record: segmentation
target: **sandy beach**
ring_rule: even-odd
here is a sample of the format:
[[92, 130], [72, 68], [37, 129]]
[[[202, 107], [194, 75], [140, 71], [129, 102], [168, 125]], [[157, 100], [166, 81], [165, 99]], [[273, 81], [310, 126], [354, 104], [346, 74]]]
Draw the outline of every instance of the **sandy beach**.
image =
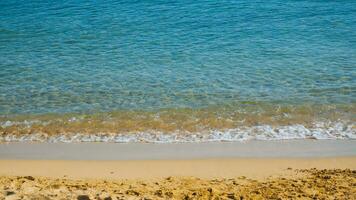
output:
[[298, 199], [355, 199], [356, 169], [355, 141], [307, 141], [270, 142], [222, 143], [190, 144], [108, 144], [96, 143], [64, 144], [60, 143], [50, 144], [41, 143], [33, 144], [25, 143], [21, 145], [14, 143], [0, 144], [0, 180], [1, 198], [10, 199], [146, 199]]
[[97, 161], [93, 160], [89, 161], [57, 160], [0, 160], [0, 175], [13, 176], [36, 176], [56, 178], [85, 179], [143, 179], [162, 178], [170, 176], [185, 177], [191, 176], [202, 178], [229, 178], [243, 176], [260, 180], [272, 176], [295, 176], [289, 169], [309, 169], [313, 168], [322, 169], [356, 169], [356, 157], [332, 157], [328, 158], [298, 158], [294, 159], [286, 158], [247, 158], [225, 159], [187, 160], [140, 160], [132, 161], [128, 160], [124, 161]]
[[352, 157], [302, 158], [289, 159], [285, 158], [249, 158], [200, 160], [167, 160], [135, 161], [98, 161], [20, 160], [0, 160], [0, 187], [2, 191], [0, 198], [9, 199], [132, 199], [355, 199], [356, 170], [356, 156]]
[[356, 200], [356, 8], [356, 1], [288, 1], [282, 0], [260, 1], [243, 0], [239, 1], [195, 0], [171, 1], [24, 1], [0, 0], [0, 200], [154, 200], [158, 199], [265, 200], [313, 199], [328, 200]]

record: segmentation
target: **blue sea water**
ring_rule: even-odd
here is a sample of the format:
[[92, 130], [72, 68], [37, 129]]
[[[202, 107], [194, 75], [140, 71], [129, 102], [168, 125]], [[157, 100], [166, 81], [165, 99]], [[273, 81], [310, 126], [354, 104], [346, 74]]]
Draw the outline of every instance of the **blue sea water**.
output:
[[239, 104], [241, 102], [265, 102], [290, 105], [299, 104], [337, 104], [354, 105], [356, 98], [356, 1], [344, 0], [279, 0], [263, 1], [241, 0], [203, 0], [161, 1], [157, 0], [129, 1], [26, 1], [0, 0], [0, 115], [51, 113], [62, 113], [173, 108], [197, 108], [221, 105]]
[[247, 0], [229, 1], [225, 0], [139, 1], [20, 1], [0, 0], [0, 141], [46, 141], [167, 142], [236, 141], [254, 139], [356, 139], [356, 1], [343, 0], [323, 1], [284, 0], [258, 1]]

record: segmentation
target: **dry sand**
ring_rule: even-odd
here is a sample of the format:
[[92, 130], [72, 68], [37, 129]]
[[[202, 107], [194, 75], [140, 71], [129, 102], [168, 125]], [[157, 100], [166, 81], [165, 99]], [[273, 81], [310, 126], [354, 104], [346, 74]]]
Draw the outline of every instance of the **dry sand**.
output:
[[79, 180], [59, 179], [39, 178], [30, 176], [20, 177], [0, 177], [0, 187], [3, 191], [0, 195], [1, 199], [77, 199], [81, 200], [94, 199], [101, 199], [105, 200], [118, 199], [222, 199], [328, 199], [356, 199], [356, 171], [348, 170], [325, 170], [309, 169], [311, 170], [292, 171], [301, 175], [294, 177], [283, 177], [273, 178], [257, 181], [242, 177], [225, 179], [221, 178], [217, 179], [202, 179], [190, 177], [183, 178], [172, 177], [156, 180], [118, 180], [114, 181], [100, 180]]
[[77, 161], [73, 160], [0, 160], [0, 175], [13, 176], [40, 176], [56, 178], [87, 179], [143, 179], [162, 178], [170, 176], [192, 176], [202, 178], [229, 178], [233, 177], [244, 176], [255, 179], [262, 179], [270, 176], [279, 175], [289, 175], [287, 168], [300, 169], [318, 168], [319, 169], [331, 169], [335, 168], [340, 169], [356, 169], [356, 157], [329, 157], [327, 158], [246, 158], [224, 159], [185, 160], [128, 160], [106, 161], [96, 161], [92, 160], [88, 161], [82, 160]]
[[107, 199], [239, 199], [349, 199], [356, 199], [356, 157], [330, 157], [326, 158], [250, 158], [191, 160], [128, 160], [110, 161], [20, 160], [0, 160], [0, 199]]

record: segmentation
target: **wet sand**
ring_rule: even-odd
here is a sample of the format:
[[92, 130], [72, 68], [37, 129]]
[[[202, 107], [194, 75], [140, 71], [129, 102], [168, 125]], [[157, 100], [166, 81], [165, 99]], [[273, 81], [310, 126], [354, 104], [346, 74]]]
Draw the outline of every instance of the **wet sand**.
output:
[[18, 142], [4, 143], [0, 143], [0, 160], [20, 159], [33, 160], [163, 160], [208, 159], [235, 158], [292, 158], [323, 157], [356, 156], [356, 140], [316, 140], [310, 139], [308, 140], [283, 140], [269, 141], [253, 140], [242, 142], [219, 142], [197, 143], [103, 143], [99, 142], [83, 143], [24, 143]]

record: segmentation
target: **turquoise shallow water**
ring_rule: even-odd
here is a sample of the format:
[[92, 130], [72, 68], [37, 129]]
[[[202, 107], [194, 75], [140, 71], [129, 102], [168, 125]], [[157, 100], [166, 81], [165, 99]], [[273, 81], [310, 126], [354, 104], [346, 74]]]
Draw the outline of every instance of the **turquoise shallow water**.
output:
[[229, 105], [244, 102], [265, 102], [276, 104], [296, 105], [303, 104], [354, 104], [356, 99], [356, 1], [335, 1], [216, 1], [212, 0], [198, 1], [185, 0], [177, 2], [169, 1], [108, 1], [104, 2], [70, 1], [53, 2], [37, 1], [17, 1], [1, 0], [0, 8], [0, 115], [47, 113], [87, 112], [171, 108], [198, 108], [216, 105]]
[[356, 139], [356, 2], [344, 0], [336, 1], [283, 1], [279, 0], [263, 1], [199, 1], [185, 0], [177, 2], [169, 1], [62, 1], [58, 2], [1, 0], [0, 5], [0, 141], [20, 141], [79, 142], [84, 141], [121, 142], [187, 142], [295, 139]]

